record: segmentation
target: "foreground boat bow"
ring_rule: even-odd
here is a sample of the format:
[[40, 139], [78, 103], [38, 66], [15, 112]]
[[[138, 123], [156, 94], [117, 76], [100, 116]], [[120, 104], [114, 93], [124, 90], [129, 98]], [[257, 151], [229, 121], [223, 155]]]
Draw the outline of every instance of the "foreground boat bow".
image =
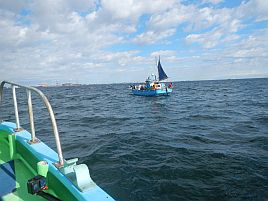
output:
[[[88, 168], [85, 164], [77, 164], [78, 159], [65, 160], [62, 155], [60, 140], [53, 111], [45, 95], [39, 90], [35, 88], [23, 86], [10, 82], [5, 81], [1, 83], [0, 91], [1, 101], [5, 83], [11, 85], [13, 93], [13, 99], [15, 111], [16, 123], [4, 122], [0, 122], [0, 200], [61, 200], [89, 200], [100, 201], [104, 200], [110, 201], [115, 200], [104, 191], [91, 179]], [[35, 92], [40, 96], [48, 110], [51, 120], [57, 148], [57, 153], [36, 137], [35, 134], [31, 98], [31, 92]], [[25, 130], [20, 126], [16, 96], [16, 87], [24, 88], [27, 92], [29, 116], [31, 129], [31, 133]]]

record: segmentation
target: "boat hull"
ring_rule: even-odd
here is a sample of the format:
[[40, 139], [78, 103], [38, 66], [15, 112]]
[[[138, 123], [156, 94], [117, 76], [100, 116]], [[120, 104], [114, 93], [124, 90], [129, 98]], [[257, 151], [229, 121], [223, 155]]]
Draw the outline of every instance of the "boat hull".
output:
[[149, 90], [144, 90], [132, 89], [132, 93], [135, 95], [142, 96], [166, 96], [170, 94], [171, 92], [172, 94], [172, 88], [165, 88], [165, 89]]

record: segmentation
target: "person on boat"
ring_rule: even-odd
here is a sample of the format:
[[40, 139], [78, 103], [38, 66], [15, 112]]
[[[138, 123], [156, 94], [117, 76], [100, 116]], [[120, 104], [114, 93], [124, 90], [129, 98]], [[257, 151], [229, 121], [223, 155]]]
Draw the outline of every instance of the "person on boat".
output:
[[150, 81], [148, 80], [146, 80], [145, 89], [148, 90], [151, 88], [150, 83]]
[[172, 82], [168, 85], [168, 88], [172, 88], [173, 87]]

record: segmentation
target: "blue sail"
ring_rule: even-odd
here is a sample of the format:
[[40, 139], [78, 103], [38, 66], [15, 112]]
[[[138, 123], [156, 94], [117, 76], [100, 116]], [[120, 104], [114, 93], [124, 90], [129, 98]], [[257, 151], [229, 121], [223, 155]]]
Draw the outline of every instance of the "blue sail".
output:
[[159, 81], [167, 79], [168, 77], [164, 71], [160, 62], [160, 57], [158, 63], [157, 67], [158, 67]]

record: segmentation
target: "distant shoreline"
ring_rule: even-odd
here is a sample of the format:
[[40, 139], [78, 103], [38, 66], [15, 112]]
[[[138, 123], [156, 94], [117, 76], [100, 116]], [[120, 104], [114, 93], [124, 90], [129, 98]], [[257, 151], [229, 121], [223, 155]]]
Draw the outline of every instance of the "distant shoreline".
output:
[[[43, 88], [50, 87], [76, 87], [80, 86], [97, 85], [111, 85], [128, 84], [134, 84], [143, 83], [142, 81], [140, 82], [130, 82], [112, 83], [92, 83], [86, 84], [72, 83], [54, 84], [41, 84], [33, 85], [31, 86], [38, 87], [45, 87]], [[268, 77], [262, 77], [258, 78], [237, 78], [219, 79], [213, 79], [195, 80], [188, 80], [170, 81], [166, 81], [167, 83], [170, 82], [176, 83], [179, 82], [198, 82], [215, 81], [220, 81], [237, 80], [244, 80], [261, 79], [268, 79]]]

